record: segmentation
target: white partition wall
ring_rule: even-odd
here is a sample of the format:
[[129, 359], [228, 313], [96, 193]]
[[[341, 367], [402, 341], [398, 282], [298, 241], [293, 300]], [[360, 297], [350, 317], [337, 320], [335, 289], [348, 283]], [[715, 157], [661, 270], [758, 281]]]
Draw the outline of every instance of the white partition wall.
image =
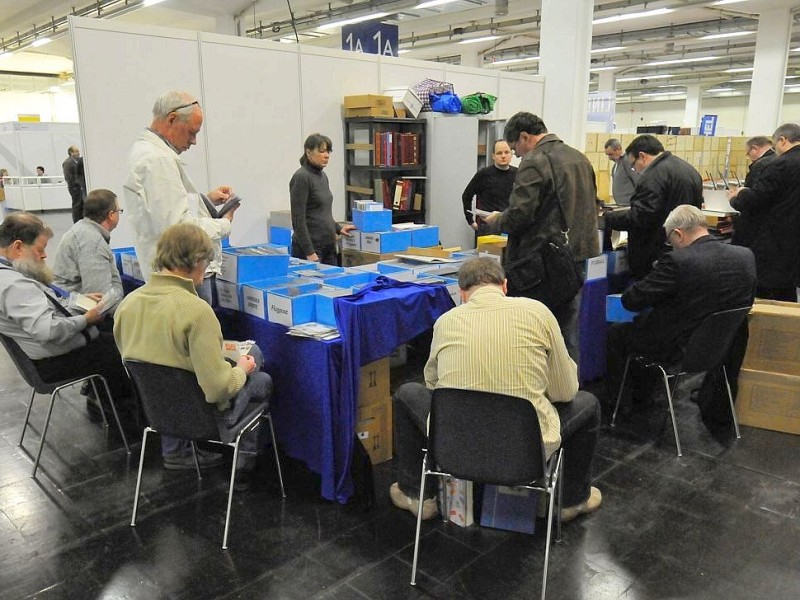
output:
[[[305, 136], [318, 131], [331, 137], [335, 150], [326, 171], [334, 194], [334, 217], [341, 220], [345, 214], [342, 97], [349, 94], [380, 93], [386, 88], [410, 86], [424, 78], [452, 81], [460, 94], [484, 91], [500, 97], [494, 116], [505, 119], [519, 109], [541, 112], [543, 83], [541, 78], [419, 61], [276, 43], [237, 37], [122, 24], [116, 21], [70, 18], [76, 73], [76, 85], [87, 164], [87, 177], [90, 188], [106, 187], [121, 194], [129, 150], [138, 133], [150, 123], [152, 103], [159, 94], [170, 89], [183, 89], [199, 97], [206, 118], [197, 145], [181, 155], [198, 189], [206, 189], [230, 183], [246, 201], [235, 217], [231, 242], [235, 244], [259, 243], [267, 240], [267, 217], [272, 210], [289, 208], [288, 182], [298, 165]], [[471, 158], [463, 163], [450, 161], [448, 172], [458, 172], [458, 181], [443, 179], [448, 174], [428, 171], [429, 180], [448, 193], [475, 174], [477, 137], [468, 142]], [[118, 247], [132, 244], [132, 232], [124, 217], [111, 242]], [[433, 190], [425, 201], [429, 207], [438, 200]], [[428, 215], [440, 219], [436, 211]]]

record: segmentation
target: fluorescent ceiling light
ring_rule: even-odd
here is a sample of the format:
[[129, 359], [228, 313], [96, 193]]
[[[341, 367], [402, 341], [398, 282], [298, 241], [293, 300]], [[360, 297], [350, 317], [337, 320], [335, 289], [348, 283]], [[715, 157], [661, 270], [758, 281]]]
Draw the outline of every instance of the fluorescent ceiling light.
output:
[[384, 12], [379, 12], [377, 13], [370, 14], [343, 20], [326, 23], [317, 27], [318, 30], [326, 30], [348, 25], [385, 17], [390, 13]]
[[287, 44], [291, 44], [296, 43], [296, 42], [295, 38], [291, 37], [283, 37], [278, 40], [280, 43]]
[[675, 88], [677, 87], [684, 88], [687, 86], [680, 84], [664, 84], [666, 85], [662, 85], [656, 86], [660, 89], [661, 88]]
[[628, 20], [646, 17], [664, 15], [673, 12], [673, 9], [662, 8], [653, 10], [631, 13], [621, 14], [613, 16], [596, 19], [592, 22], [594, 25]]
[[147, 7], [155, 5], [160, 3], [164, 1], [165, 0], [144, 0], [142, 4], [143, 7]]
[[792, 52], [800, 52], [800, 47], [797, 47], [799, 48], [791, 49]]
[[720, 33], [716, 34], [712, 34], [700, 37], [699, 40], [710, 40], [737, 37], [745, 36], [754, 34], [756, 32], [750, 31], [736, 31], [738, 32]]
[[705, 57], [694, 57], [690, 58], [674, 59], [662, 61], [658, 61], [646, 63], [647, 66], [656, 66], [676, 64], [683, 64], [688, 63], [703, 62], [707, 61], [716, 60], [725, 57], [711, 56], [707, 56]]
[[603, 66], [605, 67], [600, 67], [590, 68], [590, 72], [595, 72], [608, 71], [613, 70], [618, 68], [619, 67], [611, 66]]
[[743, 79], [739, 79], [729, 80], [729, 83], [739, 83], [752, 82], [752, 78], [745, 78]]
[[469, 44], [482, 42], [494, 40], [501, 36], [493, 35], [485, 36], [471, 39], [467, 39], [459, 41], [458, 44]]
[[715, 6], [731, 4], [740, 3], [745, 1], [747, 0], [717, 0], [710, 5]]
[[431, 8], [451, 3], [457, 0], [430, 0], [421, 3], [413, 7], [413, 9], [418, 9]]
[[39, 38], [35, 40], [31, 43], [31, 47], [39, 47], [44, 45], [50, 42], [52, 38], [46, 37], [42, 38]]
[[741, 67], [739, 68], [730, 68], [723, 71], [726, 73], [734, 73], [745, 72], [749, 72], [753, 71], [753, 67]]
[[722, 87], [718, 88], [712, 88], [705, 91], [713, 93], [718, 92], [727, 92], [734, 91], [734, 88], [728, 87]]
[[673, 77], [673, 74], [662, 74], [658, 75], [646, 75], [635, 77], [618, 78], [616, 81], [619, 82], [626, 82], [639, 81], [643, 79], [651, 80], [654, 79], [663, 79]]
[[593, 54], [598, 53], [599, 53], [615, 51], [623, 50], [627, 48], [624, 46], [614, 46], [616, 47], [602, 48], [593, 49], [589, 52]]
[[529, 61], [536, 61], [540, 60], [540, 56], [534, 56], [530, 57], [524, 57], [498, 60], [489, 64], [493, 65], [510, 64]]
[[398, 55], [407, 53], [411, 51], [410, 49], [399, 49], [398, 51]]
[[677, 92], [656, 92], [641, 94], [641, 97], [651, 97], [672, 96], [685, 95], [685, 92], [675, 91]]

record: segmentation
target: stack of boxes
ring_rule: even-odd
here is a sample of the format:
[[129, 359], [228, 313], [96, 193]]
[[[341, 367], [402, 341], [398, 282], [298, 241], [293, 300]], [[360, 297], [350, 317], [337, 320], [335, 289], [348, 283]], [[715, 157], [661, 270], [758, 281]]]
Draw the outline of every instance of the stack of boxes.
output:
[[750, 315], [748, 345], [739, 377], [736, 407], [741, 424], [788, 433], [800, 434], [800, 305], [794, 303], [757, 300]]
[[359, 390], [357, 404], [356, 433], [370, 457], [372, 464], [378, 464], [392, 459], [392, 402], [390, 392], [390, 359], [387, 357], [368, 364], [361, 368]]

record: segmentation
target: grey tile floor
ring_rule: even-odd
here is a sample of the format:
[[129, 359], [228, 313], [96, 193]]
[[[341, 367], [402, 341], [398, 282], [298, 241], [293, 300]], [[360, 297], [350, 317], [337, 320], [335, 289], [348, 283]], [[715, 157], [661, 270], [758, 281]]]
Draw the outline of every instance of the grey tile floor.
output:
[[[254, 490], [235, 496], [229, 552], [219, 548], [225, 510], [226, 470], [211, 470], [201, 482], [192, 474], [162, 470], [154, 443], [146, 461], [138, 526], [129, 526], [138, 450], [128, 457], [115, 433], [89, 421], [77, 391], [57, 404], [38, 479], [30, 478], [31, 460], [48, 402], [38, 396], [23, 449], [16, 446], [29, 391], [4, 353], [0, 357], [0, 599], [51, 598], [149, 599], [154, 598], [340, 599], [446, 598], [503, 599], [538, 598], [543, 552], [543, 527], [533, 536], [475, 527], [463, 529], [436, 521], [424, 524], [418, 587], [408, 586], [415, 518], [390, 506], [387, 490], [393, 479], [389, 462], [375, 468], [377, 505], [370, 513], [320, 500], [315, 476], [298, 463], [285, 459], [288, 498], [280, 500], [272, 464], [263, 464]], [[676, 459], [670, 428], [661, 429], [664, 405], [646, 406], [614, 429], [604, 426], [595, 465], [596, 483], [604, 491], [604, 504], [598, 512], [565, 525], [563, 541], [552, 548], [548, 598], [569, 600], [628, 599], [797, 600], [800, 591], [800, 437], [744, 427], [742, 440], [721, 444], [706, 433], [690, 400], [678, 401], [679, 424], [685, 455]], [[406, 368], [393, 371], [393, 385], [420, 377], [420, 363], [412, 361]], [[69, 215], [47, 215], [47, 220], [62, 232], [69, 224]]]

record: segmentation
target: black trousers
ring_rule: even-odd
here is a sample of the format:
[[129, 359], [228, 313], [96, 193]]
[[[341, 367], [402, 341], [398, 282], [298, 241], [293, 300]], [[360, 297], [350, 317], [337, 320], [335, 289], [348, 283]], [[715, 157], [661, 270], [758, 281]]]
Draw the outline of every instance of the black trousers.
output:
[[69, 191], [72, 201], [72, 217], [73, 223], [77, 222], [83, 218], [83, 207], [85, 196], [84, 191], [80, 188], [70, 188]]

